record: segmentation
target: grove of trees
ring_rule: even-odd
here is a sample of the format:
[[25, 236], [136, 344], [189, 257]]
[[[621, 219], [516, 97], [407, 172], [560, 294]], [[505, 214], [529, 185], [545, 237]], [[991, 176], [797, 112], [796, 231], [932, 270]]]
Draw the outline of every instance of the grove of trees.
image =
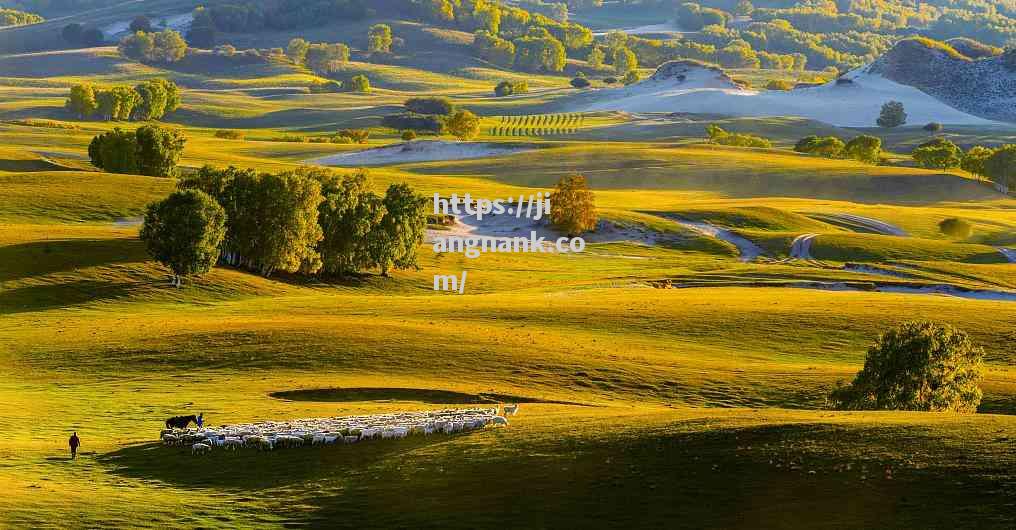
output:
[[385, 275], [393, 270], [417, 267], [417, 247], [422, 242], [426, 224], [426, 201], [405, 184], [392, 184], [383, 197], [375, 195], [366, 169], [341, 176], [324, 169], [306, 168], [274, 174], [232, 167], [220, 170], [206, 165], [194, 175], [181, 180], [179, 188], [200, 190], [215, 199], [225, 212], [225, 234], [221, 244], [220, 262], [254, 271], [266, 277], [279, 271], [307, 274], [344, 275], [374, 269]]
[[168, 29], [159, 32], [149, 33], [138, 31], [123, 38], [120, 42], [118, 48], [122, 56], [144, 63], [165, 64], [177, 62], [185, 56], [188, 48], [186, 42], [178, 32]]
[[95, 118], [120, 121], [131, 120], [157, 120], [178, 109], [181, 102], [180, 91], [176, 84], [169, 80], [158, 78], [145, 81], [133, 87], [123, 85], [106, 88], [98, 88], [88, 83], [72, 85], [65, 107], [81, 119]]
[[154, 125], [145, 125], [134, 131], [126, 131], [118, 127], [94, 137], [88, 147], [89, 157], [93, 165], [108, 172], [136, 174], [164, 177], [176, 176], [177, 172], [177, 164], [182, 153], [186, 140], [178, 131]]

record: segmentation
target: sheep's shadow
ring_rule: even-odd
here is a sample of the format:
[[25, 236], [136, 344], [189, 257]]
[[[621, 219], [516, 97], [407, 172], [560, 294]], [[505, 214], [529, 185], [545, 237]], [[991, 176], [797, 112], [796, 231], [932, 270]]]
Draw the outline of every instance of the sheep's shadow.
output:
[[441, 444], [462, 436], [468, 436], [475, 433], [462, 433], [454, 435], [415, 436], [399, 440], [375, 440], [346, 445], [329, 445], [276, 450], [264, 452], [251, 449], [230, 450], [218, 449], [203, 455], [193, 455], [189, 447], [167, 447], [155, 442], [136, 444], [97, 456], [95, 460], [108, 468], [110, 473], [124, 477], [148, 481], [154, 480], [181, 487], [230, 489], [246, 491], [288, 486], [309, 481], [346, 481], [368, 472], [375, 463], [416, 450]]

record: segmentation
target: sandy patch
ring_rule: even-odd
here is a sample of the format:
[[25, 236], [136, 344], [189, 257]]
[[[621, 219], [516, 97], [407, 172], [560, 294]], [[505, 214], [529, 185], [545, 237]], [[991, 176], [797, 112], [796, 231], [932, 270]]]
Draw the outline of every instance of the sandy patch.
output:
[[475, 142], [462, 142], [438, 140], [419, 140], [400, 143], [353, 152], [327, 156], [306, 161], [307, 164], [351, 167], [392, 165], [405, 163], [468, 159], [503, 156], [531, 150], [526, 148], [505, 146], [493, 143]]
[[759, 91], [740, 88], [718, 71], [702, 67], [688, 67], [677, 75], [651, 78], [628, 87], [598, 90], [590, 93], [591, 100], [577, 100], [572, 111], [676, 112], [732, 115], [737, 116], [800, 116], [839, 126], [853, 127], [874, 126], [883, 104], [891, 100], [902, 102], [908, 115], [908, 123], [919, 124], [934, 121], [949, 124], [992, 124], [997, 123], [962, 112], [915, 88], [897, 83], [859, 68], [844, 75], [845, 81], [787, 91]]

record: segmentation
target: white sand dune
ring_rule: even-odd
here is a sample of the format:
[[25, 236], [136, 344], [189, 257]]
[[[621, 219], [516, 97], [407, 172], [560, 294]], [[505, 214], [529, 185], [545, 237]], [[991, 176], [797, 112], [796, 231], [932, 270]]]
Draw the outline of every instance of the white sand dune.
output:
[[[861, 68], [845, 74], [840, 82], [834, 81], [820, 86], [795, 89], [790, 91], [758, 91], [741, 88], [720, 71], [698, 65], [682, 64], [678, 66], [664, 64], [653, 77], [628, 87], [600, 90], [590, 94], [591, 101], [576, 100], [576, 110], [595, 111], [714, 113], [735, 116], [799, 116], [845, 127], [874, 126], [883, 104], [891, 100], [903, 102], [910, 124], [922, 124], [933, 121], [948, 124], [992, 124], [997, 123], [962, 112], [915, 88], [897, 83]], [[670, 66], [665, 76], [660, 71]]]
[[461, 142], [437, 140], [418, 140], [318, 158], [306, 161], [306, 164], [351, 167], [392, 165], [406, 163], [481, 158], [507, 155], [529, 150], [525, 148], [513, 147], [490, 143], [476, 142]]

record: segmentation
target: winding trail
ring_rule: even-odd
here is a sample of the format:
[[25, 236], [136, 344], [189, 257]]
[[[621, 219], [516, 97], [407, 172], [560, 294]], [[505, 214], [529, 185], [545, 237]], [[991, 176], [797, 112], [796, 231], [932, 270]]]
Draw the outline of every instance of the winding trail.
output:
[[810, 252], [812, 244], [815, 238], [818, 237], [818, 234], [809, 233], [798, 236], [793, 240], [792, 246], [790, 252], [790, 257], [795, 259], [808, 260], [812, 259]]
[[857, 227], [879, 234], [897, 236], [908, 236], [907, 232], [896, 226], [876, 219], [864, 217], [852, 214], [829, 214], [827, 217], [844, 221], [848, 224], [856, 225]]
[[766, 252], [762, 248], [745, 238], [730, 231], [708, 223], [675, 219], [671, 219], [676, 223], [701, 234], [721, 240], [733, 244], [738, 249], [741, 261], [746, 262], [753, 261]]

